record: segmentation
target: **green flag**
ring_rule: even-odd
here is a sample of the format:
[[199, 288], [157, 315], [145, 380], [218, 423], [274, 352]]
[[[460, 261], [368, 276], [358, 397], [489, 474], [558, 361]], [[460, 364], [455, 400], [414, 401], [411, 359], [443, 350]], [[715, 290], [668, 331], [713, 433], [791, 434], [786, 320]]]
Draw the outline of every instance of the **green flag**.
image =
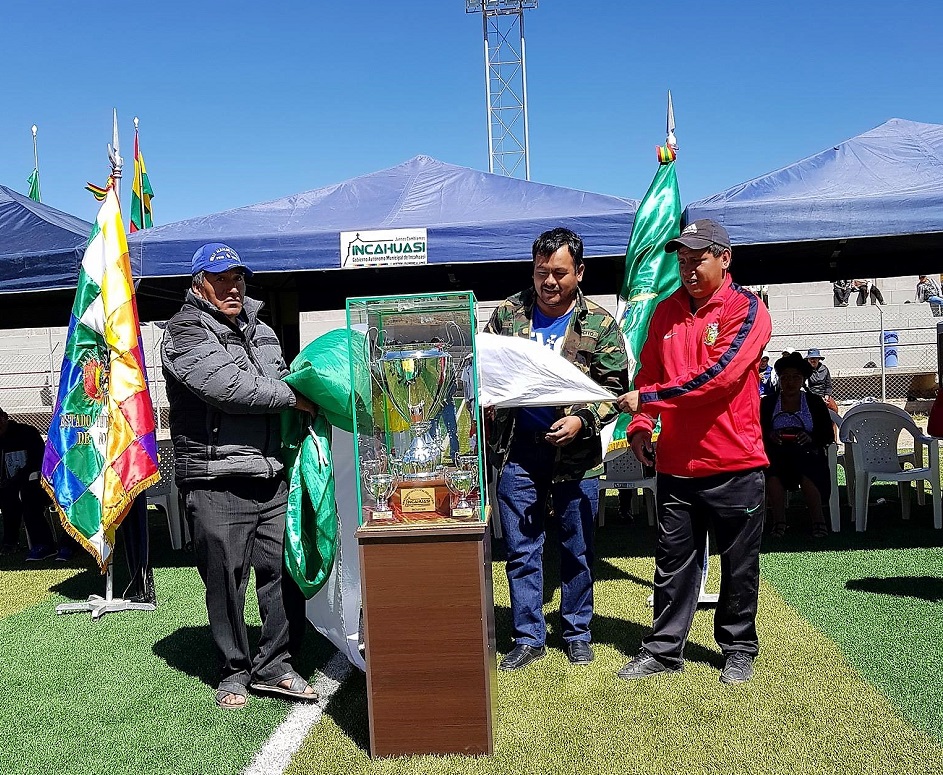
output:
[[[638, 371], [640, 352], [648, 333], [649, 324], [654, 308], [680, 286], [680, 278], [675, 255], [665, 253], [664, 246], [670, 239], [679, 236], [682, 209], [674, 162], [676, 151], [669, 145], [658, 149], [660, 165], [651, 185], [637, 210], [626, 255], [626, 267], [617, 310], [617, 320], [625, 338], [629, 367], [629, 376], [633, 381]], [[625, 432], [632, 415], [622, 414], [614, 424], [612, 439], [603, 450], [604, 455], [626, 447]]]
[[[338, 526], [331, 440], [331, 424], [352, 433], [354, 410], [369, 397], [369, 371], [364, 358], [365, 346], [363, 333], [338, 329], [326, 333], [309, 343], [293, 361], [285, 381], [316, 404], [319, 410], [313, 421], [295, 410], [282, 412], [283, 455], [289, 472], [289, 490], [284, 551], [286, 567], [306, 598], [312, 597], [327, 582], [335, 557]], [[360, 379], [352, 385], [351, 360]]]
[[35, 167], [28, 179], [29, 187], [28, 197], [37, 202], [41, 202], [39, 175], [39, 169]]

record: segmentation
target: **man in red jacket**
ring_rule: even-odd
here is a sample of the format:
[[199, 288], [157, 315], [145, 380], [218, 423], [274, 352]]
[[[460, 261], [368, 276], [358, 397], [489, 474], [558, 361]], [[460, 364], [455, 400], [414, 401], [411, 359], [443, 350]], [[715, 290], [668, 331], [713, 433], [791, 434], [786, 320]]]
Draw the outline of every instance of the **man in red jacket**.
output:
[[[640, 356], [641, 368], [632, 391], [618, 398], [619, 409], [635, 414], [626, 434], [636, 458], [657, 468], [659, 524], [654, 585], [654, 626], [637, 655], [618, 673], [624, 680], [683, 670], [683, 652], [696, 607], [708, 527], [713, 527], [721, 560], [720, 594], [714, 621], [715, 638], [727, 661], [719, 679], [726, 684], [750, 680], [759, 645], [755, 625], [759, 579], [759, 552], [765, 513], [764, 468], [768, 465], [759, 419], [758, 363], [772, 332], [768, 310], [754, 294], [732, 282], [728, 270], [732, 256], [729, 237], [723, 226], [707, 219], [693, 222], [665, 246], [667, 252], [677, 251], [682, 287], [657, 306]], [[651, 433], [659, 417], [662, 423], [655, 456]]]

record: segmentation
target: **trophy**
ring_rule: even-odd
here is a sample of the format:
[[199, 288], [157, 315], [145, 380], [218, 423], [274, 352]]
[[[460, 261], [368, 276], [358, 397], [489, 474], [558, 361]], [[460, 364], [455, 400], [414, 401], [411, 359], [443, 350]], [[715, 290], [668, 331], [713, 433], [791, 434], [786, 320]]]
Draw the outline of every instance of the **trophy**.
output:
[[451, 510], [451, 517], [456, 518], [474, 517], [475, 509], [473, 503], [469, 500], [469, 496], [476, 488], [478, 484], [476, 470], [457, 468], [446, 469], [445, 476], [446, 485], [451, 492], [458, 496], [458, 500]]
[[365, 469], [362, 473], [365, 487], [375, 501], [375, 507], [372, 513], [372, 520], [392, 520], [394, 516], [389, 500], [395, 489], [397, 479], [393, 473], [383, 472], [373, 472], [369, 469]]
[[455, 461], [457, 467], [464, 470], [469, 470], [475, 472], [475, 478], [477, 481], [478, 459], [477, 454], [472, 453], [470, 454], [458, 454]]
[[383, 392], [397, 412], [409, 422], [412, 439], [407, 450], [400, 459], [402, 477], [407, 480], [434, 478], [441, 463], [442, 451], [430, 434], [431, 423], [438, 415], [446, 400], [452, 400], [450, 393], [454, 385], [453, 367], [450, 353], [440, 346], [434, 344], [388, 345], [379, 346], [380, 355], [373, 368], [376, 379]]

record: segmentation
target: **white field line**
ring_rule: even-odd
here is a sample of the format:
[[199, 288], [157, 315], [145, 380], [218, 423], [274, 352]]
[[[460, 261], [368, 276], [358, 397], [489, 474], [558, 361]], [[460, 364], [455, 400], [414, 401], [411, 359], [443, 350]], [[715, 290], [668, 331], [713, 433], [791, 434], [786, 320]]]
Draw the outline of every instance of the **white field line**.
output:
[[243, 775], [281, 775], [286, 770], [293, 756], [301, 746], [311, 728], [321, 719], [324, 709], [332, 696], [351, 673], [353, 668], [348, 660], [338, 651], [328, 662], [313, 684], [319, 696], [319, 701], [307, 703], [300, 702], [295, 704], [289, 714], [263, 745], [247, 768], [243, 771]]

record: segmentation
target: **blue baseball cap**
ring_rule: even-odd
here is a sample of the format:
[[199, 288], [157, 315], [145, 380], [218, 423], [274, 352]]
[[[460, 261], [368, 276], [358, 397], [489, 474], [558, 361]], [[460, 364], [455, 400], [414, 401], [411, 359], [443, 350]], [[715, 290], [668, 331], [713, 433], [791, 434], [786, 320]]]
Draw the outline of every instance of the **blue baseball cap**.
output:
[[244, 265], [239, 255], [234, 249], [223, 243], [208, 243], [199, 248], [194, 254], [192, 259], [191, 274], [194, 275], [202, 270], [213, 273], [222, 273], [234, 268], [239, 268], [243, 270], [246, 277], [251, 277], [252, 271]]

